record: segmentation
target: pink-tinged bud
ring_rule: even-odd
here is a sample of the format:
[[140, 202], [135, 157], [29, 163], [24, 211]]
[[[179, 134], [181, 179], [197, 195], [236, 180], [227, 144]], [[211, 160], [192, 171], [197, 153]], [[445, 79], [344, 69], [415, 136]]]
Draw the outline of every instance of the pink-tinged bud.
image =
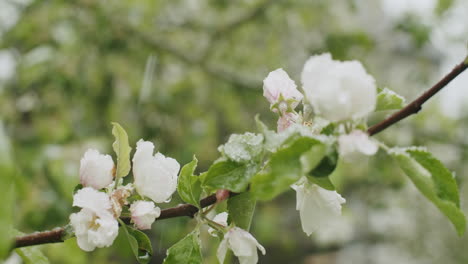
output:
[[230, 194], [229, 190], [223, 189], [216, 191], [216, 196], [217, 202], [220, 202], [226, 200], [228, 197], [229, 199]]

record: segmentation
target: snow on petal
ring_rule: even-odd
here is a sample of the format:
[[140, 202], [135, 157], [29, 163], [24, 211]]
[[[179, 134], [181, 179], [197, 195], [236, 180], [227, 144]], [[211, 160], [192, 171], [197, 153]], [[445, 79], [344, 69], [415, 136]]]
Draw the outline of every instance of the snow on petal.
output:
[[151, 226], [155, 219], [160, 216], [161, 211], [160, 208], [155, 206], [153, 202], [147, 201], [136, 201], [130, 206], [131, 218], [132, 221], [138, 229], [143, 230], [151, 229]]
[[269, 73], [267, 77], [263, 80], [264, 87], [263, 85], [264, 96], [270, 103], [272, 105], [283, 102], [284, 102], [287, 109], [288, 105], [293, 109], [297, 106], [304, 96], [298, 91], [295, 83], [288, 75], [283, 69], [279, 68]]
[[326, 190], [315, 184], [309, 183], [307, 179], [303, 178], [298, 183], [291, 186], [296, 192], [297, 196], [297, 204], [296, 209], [299, 210], [303, 231], [308, 235], [309, 235], [321, 228], [329, 226], [330, 219], [341, 216], [341, 205], [347, 201], [342, 196], [335, 191]]
[[378, 144], [369, 137], [368, 134], [360, 130], [355, 130], [348, 134], [340, 135], [338, 139], [339, 148], [339, 152], [342, 156], [346, 158], [350, 158], [353, 154], [357, 153], [361, 153], [367, 155], [374, 155], [378, 150]]
[[220, 263], [223, 263], [224, 259], [226, 253], [228, 248], [232, 250], [235, 256], [239, 258], [240, 263], [245, 264], [254, 264], [258, 262], [258, 258], [257, 249], [261, 251], [263, 255], [266, 253], [264, 247], [260, 245], [256, 239], [252, 235], [246, 231], [238, 227], [234, 227], [229, 229], [225, 235], [224, 238], [219, 247], [217, 256]]
[[153, 157], [154, 144], [150, 142], [141, 140], [137, 142], [137, 146], [135, 154], [133, 158], [133, 172], [135, 181], [134, 184], [136, 189], [139, 194], [150, 198], [155, 202], [160, 203], [169, 201], [177, 186], [178, 170], [179, 172], [180, 167], [179, 163], [173, 158], [167, 157], [160, 153], [156, 153]]
[[[227, 212], [223, 212], [218, 214], [211, 220], [223, 226], [227, 227], [228, 223], [227, 225], [228, 214]], [[213, 236], [216, 237], [217, 237], [216, 230], [210, 227], [209, 229], [208, 227], [208, 233]]]
[[307, 100], [313, 107], [316, 113], [332, 121], [338, 121], [362, 118], [365, 117], [375, 109], [376, 104], [377, 92], [374, 78], [367, 73], [361, 63], [357, 61], [334, 61], [329, 53], [319, 55], [310, 57], [304, 66], [301, 77], [303, 87]]
[[97, 150], [93, 149], [88, 149], [85, 153], [80, 162], [80, 182], [83, 186], [88, 187], [88, 186], [96, 189], [100, 189], [105, 187], [112, 183], [113, 179], [113, 175], [114, 163], [110, 155], [106, 155], [100, 154]]

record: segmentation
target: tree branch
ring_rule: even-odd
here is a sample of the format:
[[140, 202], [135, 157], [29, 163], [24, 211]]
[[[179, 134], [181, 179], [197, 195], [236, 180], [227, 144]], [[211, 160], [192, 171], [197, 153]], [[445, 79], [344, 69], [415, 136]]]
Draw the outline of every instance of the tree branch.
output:
[[[454, 79], [461, 73], [468, 68], [468, 56], [464, 61], [459, 64], [448, 74], [428, 90], [405, 107], [391, 116], [371, 127], [368, 130], [369, 135], [374, 135], [405, 118], [420, 111], [422, 107], [422, 105]], [[42, 244], [64, 242], [63, 238], [65, 234], [65, 228], [58, 228], [51, 231], [39, 232], [23, 236], [17, 237], [14, 246], [15, 248]], [[182, 204], [175, 207], [162, 210], [160, 217], [155, 220], [160, 220], [184, 216], [192, 217], [200, 210], [196, 207], [189, 204]], [[200, 204], [202, 208], [215, 204], [217, 200], [215, 193], [201, 200]], [[126, 223], [130, 223], [130, 218], [121, 218]], [[231, 197], [238, 194], [235, 193], [229, 193], [230, 198]]]
[[417, 113], [422, 109], [422, 105], [454, 79], [466, 69], [468, 68], [468, 56], [464, 61], [459, 64], [449, 73], [432, 87], [425, 92], [415, 100], [399, 111], [390, 116], [384, 120], [374, 125], [368, 129], [368, 134], [371, 136], [376, 134], [384, 130], [390, 126], [413, 114]]
[[[51, 231], [38, 232], [22, 236], [17, 237], [14, 244], [14, 248], [44, 244], [51, 243], [57, 243], [64, 242], [65, 230], [62, 226], [61, 228], [57, 228]], [[155, 221], [166, 219], [184, 216], [193, 217], [199, 210], [198, 208], [190, 204], [182, 204], [175, 207], [162, 210], [160, 216]], [[204, 198], [200, 201], [201, 208], [205, 208], [216, 203], [217, 201], [216, 194], [214, 194]], [[130, 217], [120, 217], [126, 224], [130, 223]], [[236, 193], [229, 192], [229, 198], [238, 194]]]

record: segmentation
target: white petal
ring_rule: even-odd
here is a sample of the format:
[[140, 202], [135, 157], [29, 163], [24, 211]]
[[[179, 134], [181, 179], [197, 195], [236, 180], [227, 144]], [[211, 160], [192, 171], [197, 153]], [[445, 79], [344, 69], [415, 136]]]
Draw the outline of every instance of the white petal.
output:
[[309, 235], [321, 228], [328, 225], [330, 218], [341, 216], [341, 204], [345, 203], [346, 200], [339, 194], [335, 191], [330, 191], [322, 188], [315, 184], [311, 184], [306, 182], [295, 188], [297, 195], [297, 208], [300, 212], [301, 222], [304, 232]]
[[158, 152], [153, 158], [152, 153], [154, 147], [153, 143], [140, 140], [137, 144], [137, 149], [133, 159], [133, 169], [135, 181], [135, 188], [139, 194], [150, 198], [155, 202], [160, 203], [169, 201], [177, 186], [177, 179], [180, 166], [176, 160], [165, 156]]
[[339, 151], [342, 156], [349, 159], [353, 157], [350, 157], [357, 152], [367, 155], [373, 155], [378, 151], [378, 146], [376, 142], [369, 138], [368, 134], [360, 130], [353, 130], [350, 134], [344, 135], [340, 135], [338, 139], [339, 147]]
[[96, 247], [108, 247], [112, 245], [114, 241], [118, 234], [118, 222], [113, 217], [109, 215], [109, 216], [98, 218], [95, 222], [99, 227], [96, 229], [90, 229], [88, 232], [88, 240], [92, 243], [96, 245]]
[[290, 100], [294, 101], [292, 108], [295, 108], [300, 101], [302, 100], [303, 96], [297, 89], [297, 87], [293, 80], [291, 80], [287, 73], [281, 68], [274, 71], [270, 72], [263, 82], [264, 95], [268, 101], [272, 104], [278, 103], [281, 94], [284, 100]]
[[375, 85], [375, 80], [365, 70], [361, 63], [357, 61], [336, 61], [332, 60], [331, 55], [327, 53], [316, 56], [313, 56], [305, 63], [301, 78], [303, 86], [307, 99], [314, 109], [316, 113], [332, 121], [337, 121], [362, 118], [366, 116], [375, 109], [376, 99], [377, 93]]
[[155, 207], [154, 203], [149, 201], [136, 201], [130, 206], [131, 218], [134, 223], [138, 229], [142, 230], [151, 229], [151, 226], [155, 219], [160, 216], [161, 211], [159, 207]]
[[221, 242], [218, 248], [217, 253], [217, 257], [220, 264], [223, 264], [224, 262], [225, 257], [228, 249], [228, 242], [226, 236]]
[[108, 196], [106, 193], [100, 192], [94, 189], [89, 187], [84, 188], [77, 191], [73, 198], [73, 206], [77, 206], [82, 208], [86, 208], [99, 215], [102, 214], [109, 213], [108, 210], [111, 209], [111, 204]]
[[[228, 224], [227, 225], [228, 214], [227, 212], [223, 212], [218, 214], [211, 220], [221, 225], [226, 227]], [[217, 237], [215, 229], [214, 229], [210, 227], [208, 230], [208, 233], [213, 236], [216, 237]]]
[[84, 187], [88, 186], [96, 189], [100, 189], [106, 187], [112, 182], [113, 178], [113, 172], [114, 164], [111, 156], [107, 155], [100, 154], [97, 150], [90, 149], [85, 152], [83, 157], [80, 162], [80, 182]]

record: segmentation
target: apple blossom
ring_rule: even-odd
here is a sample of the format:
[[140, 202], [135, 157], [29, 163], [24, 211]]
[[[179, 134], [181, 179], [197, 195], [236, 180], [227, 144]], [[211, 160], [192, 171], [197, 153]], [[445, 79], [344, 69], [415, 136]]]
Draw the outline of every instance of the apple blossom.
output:
[[348, 134], [340, 135], [338, 139], [339, 148], [339, 152], [342, 156], [346, 158], [351, 156], [355, 153], [361, 153], [367, 155], [373, 155], [377, 152], [378, 148], [377, 143], [369, 138], [368, 134], [360, 130], [355, 130]]
[[[223, 212], [218, 214], [211, 220], [214, 222], [225, 227], [227, 227], [228, 223], [227, 225], [228, 214], [227, 212]], [[216, 237], [217, 237], [216, 230], [210, 227], [208, 230], [208, 233], [213, 236]]]
[[266, 254], [264, 247], [258, 243], [258, 242], [251, 234], [246, 231], [242, 229], [237, 227], [233, 227], [227, 231], [222, 240], [217, 251], [217, 257], [220, 263], [224, 263], [225, 256], [229, 248], [233, 251], [234, 255], [238, 257], [240, 264], [254, 264], [258, 262], [257, 248], [261, 251], [264, 256]]
[[272, 107], [277, 103], [281, 113], [287, 112], [288, 108], [294, 109], [299, 103], [302, 100], [303, 96], [297, 89], [295, 82], [291, 80], [287, 73], [283, 69], [279, 68], [269, 73], [263, 82], [264, 97], [269, 101]]
[[110, 155], [106, 155], [100, 154], [97, 150], [93, 149], [88, 149], [85, 153], [83, 157], [80, 162], [80, 182], [83, 186], [87, 187], [91, 187], [95, 189], [100, 189], [105, 187], [112, 183], [113, 179], [113, 175], [114, 163]]
[[82, 208], [80, 212], [71, 214], [70, 217], [70, 223], [74, 230], [78, 245], [83, 251], [91, 251], [98, 247], [106, 247], [111, 246], [118, 234], [118, 223], [111, 211], [111, 203], [107, 194], [88, 187], [79, 190], [74, 196], [73, 205]]
[[178, 172], [180, 168], [179, 164], [175, 159], [165, 156], [158, 152], [153, 157], [154, 143], [147, 141], [143, 141], [142, 139], [137, 142], [136, 151], [133, 158], [133, 164], [134, 184], [136, 189], [139, 194], [150, 198], [156, 203], [168, 202], [177, 187]]
[[338, 121], [362, 118], [366, 116], [375, 109], [377, 92], [376, 89], [375, 80], [365, 70], [361, 63], [357, 61], [334, 61], [329, 53], [319, 55], [310, 57], [304, 66], [301, 77], [303, 87], [307, 100], [313, 107], [316, 113], [332, 121]]
[[341, 215], [341, 204], [345, 203], [346, 200], [339, 194], [335, 191], [326, 190], [315, 184], [309, 182], [304, 176], [295, 184], [291, 186], [296, 192], [297, 201], [296, 205], [296, 209], [300, 211], [300, 215], [303, 231], [308, 235], [309, 235], [321, 228], [328, 226], [330, 219]]
[[160, 216], [161, 211], [160, 208], [155, 206], [153, 202], [147, 201], [136, 201], [130, 206], [131, 218], [132, 221], [138, 229], [143, 230], [151, 229], [151, 226], [155, 219]]

